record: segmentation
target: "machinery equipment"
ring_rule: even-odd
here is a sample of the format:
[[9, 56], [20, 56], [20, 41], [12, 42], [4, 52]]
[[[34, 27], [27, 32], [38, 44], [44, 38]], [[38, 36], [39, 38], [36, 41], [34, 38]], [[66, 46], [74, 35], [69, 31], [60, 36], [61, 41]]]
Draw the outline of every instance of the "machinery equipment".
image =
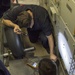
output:
[[[52, 22], [54, 27], [55, 35], [53, 36], [55, 36], [57, 51], [58, 49], [57, 53], [61, 64], [59, 65], [62, 67], [63, 75], [75, 75], [75, 0], [38, 0], [38, 4], [42, 6], [48, 10], [50, 17], [50, 18]], [[17, 39], [18, 37], [19, 44], [19, 48], [21, 46], [22, 52], [21, 52], [22, 54], [24, 49], [22, 44], [22, 46], [21, 45], [22, 43], [20, 43], [22, 41], [19, 41], [19, 39], [22, 40], [18, 36], [18, 35], [13, 34], [13, 32], [11, 33], [15, 36], [16, 36]], [[16, 2], [18, 2], [18, 0], [14, 0], [14, 4]], [[17, 42], [14, 44], [15, 45]], [[22, 0], [21, 1], [22, 3]]]
[[[73, 0], [42, 0], [41, 2], [40, 0], [40, 5], [46, 8], [48, 11], [50, 15], [50, 17], [52, 21], [54, 28], [55, 32], [55, 36], [57, 45], [58, 49], [57, 47], [59, 53], [61, 57], [61, 58], [58, 59], [62, 59], [62, 60], [64, 64], [64, 66], [61, 67], [64, 67], [65, 66], [65, 69], [64, 70], [66, 69], [67, 73], [64, 71], [65, 72], [65, 75], [67, 74], [70, 75], [75, 75], [75, 35], [74, 37], [75, 33], [74, 34], [75, 26], [75, 21], [74, 23], [75, 17], [74, 18], [75, 14], [75, 1]], [[60, 61], [61, 63], [61, 60]]]

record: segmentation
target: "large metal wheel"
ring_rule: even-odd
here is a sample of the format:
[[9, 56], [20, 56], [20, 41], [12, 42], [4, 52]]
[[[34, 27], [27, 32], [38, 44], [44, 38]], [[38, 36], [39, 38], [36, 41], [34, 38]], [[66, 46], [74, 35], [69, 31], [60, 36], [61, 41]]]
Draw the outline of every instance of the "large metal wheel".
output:
[[15, 33], [14, 34], [13, 28], [7, 27], [5, 27], [4, 30], [7, 42], [8, 47], [11, 51], [14, 57], [18, 59], [25, 57], [24, 56], [25, 51], [24, 53], [24, 47], [23, 42], [21, 38], [21, 35], [19, 35]]

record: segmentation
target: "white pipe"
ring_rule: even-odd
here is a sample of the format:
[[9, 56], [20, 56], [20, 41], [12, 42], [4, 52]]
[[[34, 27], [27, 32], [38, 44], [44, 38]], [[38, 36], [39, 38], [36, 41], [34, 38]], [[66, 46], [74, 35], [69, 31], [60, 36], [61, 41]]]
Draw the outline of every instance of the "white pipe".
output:
[[67, 41], [62, 32], [59, 32], [58, 35], [58, 48], [63, 61], [66, 69], [67, 69], [68, 74], [69, 72], [71, 67], [72, 59], [73, 58], [72, 55], [70, 48]]

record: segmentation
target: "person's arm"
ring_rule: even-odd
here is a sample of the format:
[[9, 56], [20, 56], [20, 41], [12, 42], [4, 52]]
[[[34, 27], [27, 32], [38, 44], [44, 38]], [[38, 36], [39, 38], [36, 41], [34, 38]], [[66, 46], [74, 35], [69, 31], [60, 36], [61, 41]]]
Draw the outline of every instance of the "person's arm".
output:
[[15, 28], [14, 27], [17, 25], [15, 24], [11, 21], [6, 19], [2, 19], [2, 23], [7, 26]]
[[50, 49], [50, 59], [51, 59], [56, 61], [57, 59], [56, 55], [54, 53], [54, 42], [52, 34], [48, 36], [47, 36]]
[[22, 33], [18, 31], [21, 31], [20, 27], [16, 24], [11, 21], [12, 20], [2, 19], [2, 23], [7, 26], [12, 27], [14, 28], [14, 32], [18, 34], [20, 34]]

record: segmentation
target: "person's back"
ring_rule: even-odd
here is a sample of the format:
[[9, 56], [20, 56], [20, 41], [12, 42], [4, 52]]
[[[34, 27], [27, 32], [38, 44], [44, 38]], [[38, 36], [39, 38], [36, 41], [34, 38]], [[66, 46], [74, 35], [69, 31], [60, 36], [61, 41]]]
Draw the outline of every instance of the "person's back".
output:
[[44, 58], [39, 62], [38, 67], [39, 75], [57, 75], [57, 67], [54, 61], [51, 60], [47, 58]]

